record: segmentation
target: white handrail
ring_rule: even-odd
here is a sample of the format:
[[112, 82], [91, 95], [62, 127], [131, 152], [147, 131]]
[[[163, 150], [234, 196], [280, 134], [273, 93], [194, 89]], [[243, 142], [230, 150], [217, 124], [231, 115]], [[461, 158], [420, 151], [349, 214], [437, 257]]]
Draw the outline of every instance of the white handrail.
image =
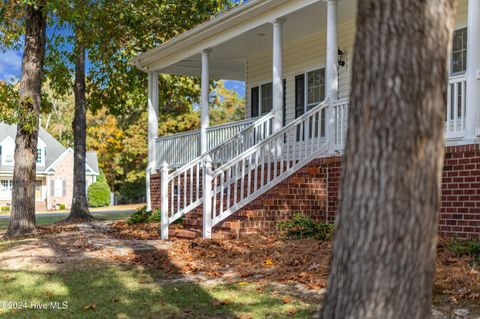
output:
[[448, 85], [447, 100], [447, 104], [445, 107], [445, 138], [449, 139], [454, 138], [460, 138], [465, 135], [466, 115], [466, 79], [465, 75], [460, 75], [449, 78]]
[[162, 203], [168, 202], [168, 222], [171, 223], [201, 205], [204, 199], [203, 194], [202, 180], [204, 167], [203, 167], [205, 158], [212, 158], [217, 163], [222, 163], [222, 161], [227, 161], [237, 156], [254, 144], [259, 142], [271, 135], [271, 122], [274, 114], [270, 113], [255, 120], [252, 124], [224, 142], [206, 153], [199, 156], [185, 165], [168, 175], [167, 178], [162, 179], [162, 183], [166, 183], [163, 189], [168, 190], [162, 194]]
[[321, 133], [324, 126], [322, 115], [326, 105], [322, 103], [309, 111], [259, 143], [250, 148], [234, 159], [220, 166], [212, 172], [211, 181], [212, 185], [205, 185], [206, 189], [211, 189], [210, 207], [204, 208], [204, 219], [211, 219], [205, 224], [214, 226], [283, 180], [292, 174], [318, 154], [327, 150], [326, 142]]
[[[162, 163], [166, 162], [172, 167], [180, 167], [197, 158], [198, 154], [200, 139], [200, 130], [193, 130], [195, 131], [190, 131], [162, 137], [156, 139], [157, 169], [159, 169]], [[225, 124], [218, 125], [207, 128], [207, 149], [209, 150], [223, 143], [230, 138], [252, 125], [258, 119], [252, 118]]]

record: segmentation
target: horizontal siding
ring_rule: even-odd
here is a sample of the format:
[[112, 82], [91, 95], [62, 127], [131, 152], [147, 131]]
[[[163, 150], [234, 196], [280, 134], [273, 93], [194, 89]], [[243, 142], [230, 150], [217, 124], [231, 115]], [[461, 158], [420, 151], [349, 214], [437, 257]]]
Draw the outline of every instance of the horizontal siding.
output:
[[[297, 75], [316, 68], [325, 66], [326, 44], [325, 31], [321, 31], [307, 36], [292, 42], [284, 44], [284, 77], [287, 83], [286, 97], [287, 107], [286, 114], [287, 124], [295, 118], [294, 108], [295, 91], [294, 82], [295, 76]], [[345, 53], [344, 59], [346, 63], [345, 67], [339, 67], [339, 99], [348, 98], [350, 91], [354, 41], [355, 33], [355, 21], [353, 20], [340, 24], [338, 30], [338, 36], [339, 46]], [[248, 57], [246, 71], [246, 85], [247, 117], [250, 117], [251, 106], [250, 108], [250, 89], [260, 84], [272, 81], [272, 52], [268, 51], [260, 54]], [[456, 28], [466, 27], [467, 17], [467, 1], [463, 0], [459, 2], [457, 9], [457, 19]], [[288, 29], [288, 21], [283, 27]]]

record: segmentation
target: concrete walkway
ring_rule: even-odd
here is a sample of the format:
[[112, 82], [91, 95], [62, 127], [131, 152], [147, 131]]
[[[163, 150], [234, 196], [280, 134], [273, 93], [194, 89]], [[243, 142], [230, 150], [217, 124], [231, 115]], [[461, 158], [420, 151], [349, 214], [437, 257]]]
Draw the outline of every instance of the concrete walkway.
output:
[[[132, 213], [136, 210], [110, 210], [106, 209], [105, 211], [99, 211], [91, 212], [92, 215], [115, 214], [130, 213]], [[64, 212], [60, 213], [48, 213], [36, 214], [36, 218], [41, 217], [56, 217], [56, 216], [60, 217], [64, 217], [69, 215], [69, 213], [67, 212]], [[0, 219], [10, 219], [10, 215], [2, 215], [4, 216], [0, 216]]]

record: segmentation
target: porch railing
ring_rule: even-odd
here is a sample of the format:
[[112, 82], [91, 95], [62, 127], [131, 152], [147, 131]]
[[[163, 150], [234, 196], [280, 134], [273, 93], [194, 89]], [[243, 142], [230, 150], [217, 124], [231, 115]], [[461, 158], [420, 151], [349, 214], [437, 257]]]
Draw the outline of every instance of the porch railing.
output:
[[[200, 144], [200, 130], [196, 130], [162, 137], [156, 139], [156, 148], [157, 168], [160, 168], [161, 163], [166, 162], [168, 163], [170, 167], [180, 167], [190, 162], [199, 156]], [[209, 127], [207, 130], [207, 151], [211, 150], [248, 127], [257, 120], [257, 117], [225, 124]]]
[[232, 159], [268, 137], [272, 134], [272, 126], [273, 114], [270, 113], [257, 119], [249, 126], [206, 153], [200, 156], [170, 174], [168, 169], [162, 168], [162, 181], [166, 181], [165, 188], [162, 198], [162, 210], [168, 212], [167, 217], [170, 223], [171, 223], [199, 206], [203, 200], [203, 189], [202, 185], [204, 165], [205, 158], [210, 158], [216, 167]]
[[456, 138], [460, 138], [465, 135], [466, 115], [466, 78], [463, 74], [462, 76], [450, 77], [448, 85], [447, 105], [445, 107], [445, 114], [446, 118], [445, 125], [445, 138], [449, 139]]

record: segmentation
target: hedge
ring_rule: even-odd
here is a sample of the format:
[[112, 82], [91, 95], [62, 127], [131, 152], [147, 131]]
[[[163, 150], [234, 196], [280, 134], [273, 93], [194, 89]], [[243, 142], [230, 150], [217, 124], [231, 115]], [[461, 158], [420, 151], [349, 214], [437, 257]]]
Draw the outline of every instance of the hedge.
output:
[[102, 172], [97, 181], [89, 186], [87, 193], [88, 197], [89, 207], [101, 207], [106, 206], [110, 204], [110, 194], [111, 192], [105, 178]]

